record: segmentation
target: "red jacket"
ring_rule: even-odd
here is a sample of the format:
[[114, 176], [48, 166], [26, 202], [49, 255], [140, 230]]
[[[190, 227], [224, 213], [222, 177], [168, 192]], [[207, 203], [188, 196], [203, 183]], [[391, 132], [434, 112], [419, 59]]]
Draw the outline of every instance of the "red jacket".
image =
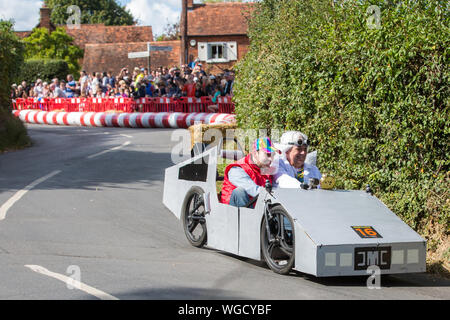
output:
[[250, 177], [257, 185], [264, 187], [267, 179], [272, 183], [272, 175], [262, 175], [258, 166], [251, 161], [251, 156], [250, 154], [234, 163], [227, 166], [224, 173], [224, 181], [222, 190], [221, 201], [222, 203], [229, 204], [232, 192], [236, 187], [230, 182], [228, 178], [228, 174], [229, 170], [233, 167], [241, 167]]

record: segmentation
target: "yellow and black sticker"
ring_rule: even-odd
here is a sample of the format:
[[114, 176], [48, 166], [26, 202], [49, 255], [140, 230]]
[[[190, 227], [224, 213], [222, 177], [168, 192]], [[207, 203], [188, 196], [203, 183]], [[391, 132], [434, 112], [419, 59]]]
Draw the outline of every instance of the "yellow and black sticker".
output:
[[371, 226], [351, 226], [352, 229], [362, 238], [382, 238], [382, 236]]

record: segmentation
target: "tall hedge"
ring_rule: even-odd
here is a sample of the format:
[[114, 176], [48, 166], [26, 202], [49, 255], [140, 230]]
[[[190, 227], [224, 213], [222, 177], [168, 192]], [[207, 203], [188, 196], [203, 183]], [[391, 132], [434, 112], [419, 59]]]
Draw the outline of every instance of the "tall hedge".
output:
[[10, 110], [11, 104], [10, 96], [12, 81], [16, 78], [22, 63], [25, 49], [23, 44], [13, 32], [13, 22], [0, 20], [0, 152], [7, 149], [23, 147], [30, 144], [26, 129], [21, 121], [13, 116]]
[[21, 67], [19, 76], [17, 78], [17, 82], [26, 81], [29, 83], [35, 82], [39, 78], [43, 80], [48, 82], [55, 78], [66, 80], [66, 76], [70, 73], [68, 65], [66, 61], [62, 60], [56, 60], [34, 59], [30, 59], [25, 61]]
[[9, 21], [0, 20], [0, 108], [7, 108], [10, 104], [10, 100], [11, 86], [19, 71], [24, 59], [25, 46], [13, 32], [13, 23]]
[[[365, 1], [301, 0], [265, 0], [257, 7], [250, 24], [251, 47], [245, 58], [236, 66], [237, 76], [234, 89], [238, 124], [245, 128], [275, 128], [300, 130], [309, 135], [315, 149], [320, 151], [318, 160], [321, 171], [331, 173], [337, 177], [339, 188], [361, 189], [370, 183], [378, 197], [414, 229], [424, 231], [431, 220], [443, 227], [444, 235], [448, 236], [450, 218], [449, 209], [449, 157], [450, 153], [449, 72], [450, 35], [449, 30], [449, 2], [444, 0]], [[381, 15], [378, 25], [373, 16], [377, 7]]]

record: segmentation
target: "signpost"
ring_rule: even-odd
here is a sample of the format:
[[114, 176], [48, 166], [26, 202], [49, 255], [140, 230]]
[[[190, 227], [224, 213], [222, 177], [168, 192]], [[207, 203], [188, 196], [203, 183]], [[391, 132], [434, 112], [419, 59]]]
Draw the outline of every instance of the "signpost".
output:
[[148, 68], [150, 72], [151, 51], [162, 51], [167, 52], [172, 51], [172, 47], [170, 46], [151, 46], [150, 43], [147, 43], [147, 51], [133, 52], [129, 52], [128, 54], [128, 58], [130, 59], [143, 58], [147, 58], [148, 56]]

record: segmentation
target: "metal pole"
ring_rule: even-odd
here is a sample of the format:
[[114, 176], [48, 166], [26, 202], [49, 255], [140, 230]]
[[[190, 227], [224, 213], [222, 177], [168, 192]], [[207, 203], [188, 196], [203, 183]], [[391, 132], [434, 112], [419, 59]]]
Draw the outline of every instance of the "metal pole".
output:
[[147, 42], [147, 50], [149, 54], [148, 59], [148, 66], [149, 76], [151, 73], [150, 67], [151, 65], [151, 53], [150, 49], [151, 47], [149, 42]]

